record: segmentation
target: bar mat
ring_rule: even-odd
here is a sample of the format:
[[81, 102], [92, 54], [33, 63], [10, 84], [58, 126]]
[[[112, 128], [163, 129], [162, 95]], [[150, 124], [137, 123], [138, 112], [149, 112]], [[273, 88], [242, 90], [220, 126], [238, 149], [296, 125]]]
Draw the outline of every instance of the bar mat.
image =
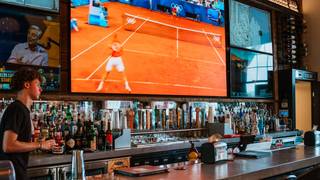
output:
[[148, 165], [143, 165], [145, 166], [140, 166], [125, 168], [119, 169], [114, 171], [115, 173], [124, 175], [129, 176], [136, 176], [134, 177], [140, 176], [144, 176], [156, 174], [160, 173], [164, 173], [169, 172], [167, 167], [152, 166]]
[[257, 159], [260, 158], [271, 156], [271, 152], [263, 152], [255, 151], [247, 150], [249, 151], [244, 151], [237, 153], [234, 154], [239, 157], [255, 158]]

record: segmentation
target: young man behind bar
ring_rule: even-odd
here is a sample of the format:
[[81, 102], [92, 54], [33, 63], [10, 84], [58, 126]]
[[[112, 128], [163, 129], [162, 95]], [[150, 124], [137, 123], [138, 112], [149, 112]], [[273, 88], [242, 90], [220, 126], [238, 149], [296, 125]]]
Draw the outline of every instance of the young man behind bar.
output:
[[11, 86], [12, 90], [17, 91], [17, 95], [16, 100], [9, 105], [6, 109], [2, 117], [0, 124], [0, 160], [9, 160], [13, 163], [15, 170], [17, 180], [28, 179], [27, 174], [27, 168], [28, 164], [29, 152], [37, 149], [46, 150], [51, 150], [52, 146], [56, 143], [54, 140], [43, 141], [37, 142], [31, 142], [32, 134], [32, 127], [30, 117], [30, 108], [33, 102], [33, 100], [37, 100], [42, 92], [42, 88], [40, 87], [41, 81], [41, 77], [39, 73], [35, 70], [27, 67], [23, 67], [16, 72], [12, 78]]

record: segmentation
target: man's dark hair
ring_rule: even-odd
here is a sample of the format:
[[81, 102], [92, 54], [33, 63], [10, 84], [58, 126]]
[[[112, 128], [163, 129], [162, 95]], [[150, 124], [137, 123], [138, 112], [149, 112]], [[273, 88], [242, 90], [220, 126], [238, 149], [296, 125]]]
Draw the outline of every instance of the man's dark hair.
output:
[[38, 79], [41, 83], [42, 79], [40, 73], [34, 69], [29, 67], [22, 67], [16, 72], [15, 73], [12, 78], [11, 81], [10, 85], [11, 89], [15, 91], [19, 91], [23, 89], [24, 87], [24, 83], [34, 81], [32, 80]]

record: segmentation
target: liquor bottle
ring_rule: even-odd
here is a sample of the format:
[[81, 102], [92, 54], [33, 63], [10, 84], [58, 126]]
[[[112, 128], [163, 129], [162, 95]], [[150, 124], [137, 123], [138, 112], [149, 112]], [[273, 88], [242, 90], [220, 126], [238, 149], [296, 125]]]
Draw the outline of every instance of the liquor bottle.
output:
[[292, 40], [290, 41], [294, 40], [297, 40], [297, 34], [293, 33], [288, 34], [290, 33], [286, 34], [288, 33], [284, 34], [283, 33], [281, 40], [281, 42], [285, 43], [286, 42]]
[[151, 129], [151, 113], [149, 109], [146, 109], [146, 113], [145, 111], [146, 115], [146, 129], [149, 130]]
[[187, 128], [193, 128], [193, 108], [191, 105], [189, 108], [188, 115], [189, 119], [188, 120], [188, 124]]
[[98, 136], [98, 150], [103, 151], [107, 150], [106, 149], [106, 132], [104, 130], [104, 123], [102, 120], [100, 123], [100, 130]]
[[159, 129], [163, 129], [162, 124], [162, 110], [158, 109], [158, 119], [159, 119], [157, 128]]
[[78, 128], [76, 123], [74, 119], [72, 119], [70, 125], [72, 137], [73, 135], [74, 137], [77, 132], [77, 128]]
[[72, 119], [72, 115], [70, 105], [68, 105], [67, 108], [66, 113], [66, 117], [68, 121], [71, 121]]
[[55, 137], [56, 143], [58, 141], [62, 141], [62, 131], [61, 124], [57, 124], [55, 130], [54, 139]]
[[83, 124], [84, 124], [84, 126], [83, 130], [85, 135], [87, 135], [89, 131], [90, 127], [90, 123], [86, 117], [85, 120]]
[[[198, 107], [196, 107], [195, 110], [196, 114], [196, 118], [195, 123], [193, 127], [198, 128], [202, 127], [201, 126], [201, 115], [200, 117], [201, 109]], [[193, 136], [196, 137], [200, 137], [201, 133], [201, 131], [194, 131]]]
[[114, 128], [116, 129], [120, 129], [120, 122], [119, 118], [120, 120], [119, 115], [119, 110], [115, 110], [114, 109], [113, 114], [112, 118], [113, 116]]
[[111, 129], [111, 123], [112, 122], [108, 121], [108, 128], [106, 132], [106, 149], [109, 150], [113, 149], [113, 137]]
[[232, 123], [231, 114], [229, 110], [229, 108], [226, 108], [224, 111], [224, 119], [226, 120], [224, 120], [226, 124], [228, 124], [231, 129], [231, 127], [232, 126], [231, 123]]
[[50, 109], [51, 119], [51, 121], [53, 121], [57, 119], [57, 111], [55, 105], [52, 105]]
[[181, 108], [177, 107], [176, 109], [177, 121], [177, 129], [181, 129], [182, 125], [181, 127], [182, 112]]
[[144, 115], [142, 110], [140, 110], [142, 109], [138, 110], [138, 119], [139, 119], [137, 128], [138, 130], [142, 130], [143, 128], [143, 124], [144, 118], [143, 120]]
[[40, 133], [40, 129], [38, 128], [37, 127], [34, 131], [33, 140], [33, 142], [39, 142]]
[[37, 114], [36, 113], [32, 113], [33, 118], [32, 119], [32, 124], [34, 129], [35, 129], [39, 128], [38, 124], [39, 120]]
[[161, 113], [161, 115], [162, 121], [161, 119], [162, 123], [162, 129], [166, 129], [167, 125], [166, 118], [167, 120], [166, 115], [166, 109], [163, 109]]
[[182, 127], [183, 129], [187, 128], [188, 113], [187, 109], [187, 105], [185, 102], [182, 106]]
[[70, 132], [69, 125], [64, 119], [63, 130], [63, 136], [65, 139], [68, 135], [69, 137]]
[[80, 113], [78, 116], [77, 125], [76, 123], [77, 130], [78, 132], [80, 128], [80, 130], [81, 136], [83, 134], [84, 130], [83, 131], [84, 127], [84, 126], [81, 120]]
[[[44, 140], [44, 139], [41, 133], [41, 128], [39, 131], [38, 141], [36, 142], [43, 142]], [[41, 149], [40, 149], [38, 150], [37, 151], [37, 152], [41, 152]]]
[[177, 129], [177, 113], [176, 108], [174, 109], [172, 109], [172, 114], [173, 128], [176, 129]]
[[174, 128], [173, 121], [174, 121], [173, 118], [173, 109], [169, 109], [169, 113], [168, 124], [168, 129], [173, 129]]
[[73, 135], [70, 133], [65, 137], [66, 147], [67, 152], [71, 152], [75, 147], [75, 141]]
[[189, 141], [191, 145], [191, 148], [189, 149], [188, 156], [188, 160], [191, 161], [196, 161], [199, 157], [199, 153], [195, 147], [195, 146], [193, 141]]
[[55, 134], [55, 138], [56, 144], [52, 149], [52, 153], [55, 154], [63, 154], [65, 151], [65, 144], [64, 140], [62, 136], [62, 131], [60, 123], [57, 127], [56, 133]]
[[206, 124], [206, 112], [205, 108], [201, 108], [201, 128], [205, 128]]
[[155, 129], [160, 129], [161, 127], [161, 121], [160, 112], [158, 108], [157, 109], [157, 105], [156, 104], [154, 109], [155, 123]]
[[[80, 149], [84, 148], [82, 146], [82, 142], [83, 128], [80, 124], [77, 129], [77, 131], [74, 137], [75, 137], [75, 149]], [[78, 122], [80, 121], [79, 119]]]
[[40, 121], [44, 121], [45, 115], [45, 113], [44, 113], [42, 108], [39, 108], [37, 112], [34, 112], [34, 113]]
[[[47, 105], [43, 105], [44, 108], [43, 111], [47, 116], [51, 116], [50, 107], [49, 103], [45, 104]], [[37, 113], [39, 110], [41, 105], [42, 107], [42, 104], [37, 104], [36, 109]]]
[[201, 109], [198, 107], [196, 107], [195, 110], [196, 114], [196, 118], [195, 127], [198, 128], [200, 127], [200, 113]]
[[292, 45], [296, 45], [297, 43], [297, 39], [295, 38], [291, 39], [287, 38], [285, 39], [284, 40], [284, 41], [287, 46], [288, 47]]
[[[81, 141], [82, 149], [86, 149], [89, 148], [89, 144], [88, 146], [89, 143], [87, 139], [87, 132], [86, 134], [83, 130], [82, 138], [82, 143]], [[85, 128], [83, 128], [84, 131]]]
[[57, 110], [57, 116], [59, 117], [63, 117], [62, 109], [63, 110], [62, 108], [64, 106], [61, 104], [59, 104]]
[[147, 111], [146, 109], [141, 110], [143, 111], [143, 121], [142, 119], [143, 125], [142, 126], [143, 130], [146, 130], [147, 128], [147, 121], [146, 117]]
[[49, 129], [46, 123], [43, 123], [41, 129], [40, 129], [42, 137], [45, 139], [49, 139]]
[[124, 110], [119, 110], [120, 118], [120, 129], [128, 129], [128, 124], [127, 120], [126, 111]]
[[156, 118], [154, 109], [152, 109], [150, 110], [151, 120], [150, 124], [151, 122], [151, 129], [154, 130], [156, 129]]
[[131, 132], [134, 128], [134, 119], [135, 115], [134, 110], [130, 108], [131, 109], [128, 109], [127, 113], [128, 117], [127, 118], [128, 122], [128, 126], [131, 130]]
[[139, 102], [135, 101], [133, 104], [134, 118], [134, 124], [133, 122], [134, 126], [134, 129], [137, 130], [139, 129], [139, 115], [138, 110]]
[[273, 115], [270, 119], [269, 124], [269, 132], [275, 132], [276, 130], [276, 126], [275, 121], [276, 117], [274, 116]]
[[95, 152], [97, 148], [96, 145], [96, 134], [95, 130], [94, 125], [91, 125], [91, 127], [89, 131], [88, 138], [90, 151], [94, 152], [94, 150]]
[[71, 112], [72, 116], [73, 119], [77, 119], [75, 118], [80, 119], [80, 113], [78, 113], [77, 109], [75, 104], [74, 104]]

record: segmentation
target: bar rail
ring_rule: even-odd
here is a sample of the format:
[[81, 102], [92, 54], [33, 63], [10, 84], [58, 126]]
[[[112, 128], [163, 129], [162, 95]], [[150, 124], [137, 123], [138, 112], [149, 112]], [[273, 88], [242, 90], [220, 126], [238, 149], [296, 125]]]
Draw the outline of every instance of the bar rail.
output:
[[[202, 164], [202, 163], [191, 165], [187, 165], [186, 170], [176, 170], [173, 168], [169, 168], [169, 173], [165, 173], [142, 177], [131, 177], [120, 175], [115, 175], [117, 179], [126, 180], [141, 179], [145, 180], [160, 179], [182, 179], [186, 180], [201, 179], [223, 179], [236, 180], [249, 179], [251, 180], [269, 178], [274, 179], [280, 175], [284, 175], [285, 178], [287, 173], [303, 169], [309, 167], [314, 167], [320, 164], [320, 147], [309, 147], [302, 145], [295, 148], [291, 149], [276, 151], [269, 157], [257, 159], [241, 158], [237, 158], [232, 161], [218, 162], [214, 164]], [[103, 179], [112, 179], [107, 175], [99, 176]], [[91, 177], [87, 178], [90, 179]]]
[[[91, 153], [84, 153], [85, 161], [92, 161], [105, 159], [109, 159], [121, 157], [138, 155], [150, 153], [168, 151], [172, 150], [185, 149], [190, 148], [190, 144], [188, 139], [188, 141], [182, 141], [166, 143], [143, 145], [136, 147], [127, 148], [121, 149], [117, 149], [109, 151], [98, 151]], [[45, 153], [40, 153], [38, 154], [34, 154], [30, 155], [28, 167], [36, 167], [47, 166], [67, 164], [71, 164], [71, 154], [56, 155]], [[289, 131], [287, 132], [279, 132], [267, 134], [274, 138], [292, 136], [298, 135], [299, 131]], [[237, 144], [241, 138], [227, 138], [221, 140], [229, 144]], [[199, 148], [202, 143], [207, 142], [207, 138], [199, 139], [194, 145]]]

